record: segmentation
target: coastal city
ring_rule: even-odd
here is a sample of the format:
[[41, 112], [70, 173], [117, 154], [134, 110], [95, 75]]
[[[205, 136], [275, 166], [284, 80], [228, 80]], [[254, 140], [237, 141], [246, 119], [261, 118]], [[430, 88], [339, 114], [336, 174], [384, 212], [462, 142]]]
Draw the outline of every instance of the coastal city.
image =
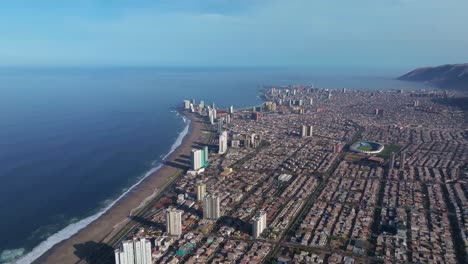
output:
[[[224, 109], [202, 101], [184, 100], [180, 112], [195, 122], [201, 124], [201, 132], [190, 153], [186, 153], [166, 165], [176, 167], [179, 173], [144, 204], [129, 216], [130, 221], [107, 241], [113, 248], [113, 262], [118, 264], [181, 263], [461, 263], [467, 263], [468, 235], [468, 147], [465, 111], [446, 103], [451, 94], [441, 90], [415, 91], [399, 90], [375, 91], [318, 89], [311, 86], [266, 87], [262, 92], [263, 105], [238, 110], [232, 106]], [[95, 263], [110, 257], [99, 252], [95, 256]]]

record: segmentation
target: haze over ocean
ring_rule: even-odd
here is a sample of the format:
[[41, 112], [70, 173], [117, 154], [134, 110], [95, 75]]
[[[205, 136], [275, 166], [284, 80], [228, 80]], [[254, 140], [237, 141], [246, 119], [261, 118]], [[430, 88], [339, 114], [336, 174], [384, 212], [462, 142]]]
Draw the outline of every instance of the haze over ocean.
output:
[[[217, 106], [226, 107], [233, 104], [235, 108], [259, 104], [258, 91], [263, 85], [314, 84], [320, 88], [375, 89], [424, 89], [424, 85], [398, 81], [391, 79], [409, 69], [387, 71], [365, 70], [299, 69], [185, 68], [117, 68], [0, 68], [0, 75], [0, 181], [0, 210], [2, 214], [0, 222], [0, 263], [9, 262], [30, 251], [53, 234], [71, 224], [97, 213], [113, 201], [139, 180], [149, 170], [155, 167], [168, 152], [179, 134], [186, 125], [174, 109], [182, 104], [183, 99], [203, 100], [207, 103], [215, 102]], [[58, 241], [49, 241], [48, 247]]]

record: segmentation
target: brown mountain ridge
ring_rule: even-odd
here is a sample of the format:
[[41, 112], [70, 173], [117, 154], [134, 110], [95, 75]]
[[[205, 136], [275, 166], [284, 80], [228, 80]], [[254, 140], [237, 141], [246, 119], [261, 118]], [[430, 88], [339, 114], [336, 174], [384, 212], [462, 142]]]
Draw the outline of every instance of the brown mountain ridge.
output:
[[433, 67], [429, 67], [419, 68], [405, 74], [397, 78], [400, 80], [420, 82], [426, 82], [432, 85], [445, 89], [452, 89], [463, 90], [468, 91], [468, 63], [463, 64], [450, 64]]

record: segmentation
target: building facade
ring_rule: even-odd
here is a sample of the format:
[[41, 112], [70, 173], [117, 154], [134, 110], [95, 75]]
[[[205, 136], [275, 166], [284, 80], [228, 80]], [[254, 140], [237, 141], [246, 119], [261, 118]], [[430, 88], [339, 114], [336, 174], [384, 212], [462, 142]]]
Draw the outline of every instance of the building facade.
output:
[[115, 264], [152, 264], [152, 259], [151, 242], [144, 238], [140, 238], [142, 239], [137, 239], [125, 241], [122, 244], [122, 248], [116, 249], [115, 252]]
[[217, 219], [221, 216], [220, 207], [220, 198], [216, 195], [206, 195], [203, 200], [203, 218], [206, 219], [216, 220]]
[[219, 139], [219, 154], [223, 154], [226, 153], [228, 146], [228, 138], [227, 131], [224, 131], [220, 134]]
[[301, 137], [312, 137], [313, 135], [313, 126], [309, 125], [302, 125], [301, 130]]
[[172, 236], [180, 236], [182, 233], [182, 226], [181, 222], [182, 218], [182, 211], [180, 211], [174, 208], [170, 208], [166, 210], [166, 225], [167, 233]]
[[253, 237], [256, 238], [260, 237], [261, 233], [265, 230], [267, 226], [266, 219], [266, 212], [264, 211], [260, 211], [253, 219]]
[[208, 166], [208, 158], [209, 154], [208, 147], [206, 146], [202, 149], [192, 149], [191, 154], [191, 169], [194, 170], [198, 170], [202, 168], [204, 168]]
[[200, 182], [198, 183], [197, 184], [197, 191], [196, 193], [197, 197], [197, 201], [203, 201], [203, 200], [206, 195], [206, 184], [201, 182]]

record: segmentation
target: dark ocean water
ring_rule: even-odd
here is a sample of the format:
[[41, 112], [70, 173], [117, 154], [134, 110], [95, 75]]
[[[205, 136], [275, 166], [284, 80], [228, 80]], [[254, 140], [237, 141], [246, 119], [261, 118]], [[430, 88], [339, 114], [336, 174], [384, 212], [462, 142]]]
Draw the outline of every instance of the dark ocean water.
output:
[[174, 110], [185, 99], [203, 100], [207, 103], [216, 102], [216, 106], [244, 107], [259, 104], [258, 91], [264, 85], [313, 84], [317, 87], [359, 89], [419, 89], [424, 85], [391, 80], [394, 76], [405, 71], [356, 71], [255, 69], [109, 68], [35, 68], [12, 69], [2, 68], [0, 75], [0, 263], [9, 262], [27, 254], [18, 262], [27, 263], [61, 240], [67, 238], [90, 221], [107, 206], [145, 175], [147, 171], [155, 167], [167, 153], [187, 124]]

